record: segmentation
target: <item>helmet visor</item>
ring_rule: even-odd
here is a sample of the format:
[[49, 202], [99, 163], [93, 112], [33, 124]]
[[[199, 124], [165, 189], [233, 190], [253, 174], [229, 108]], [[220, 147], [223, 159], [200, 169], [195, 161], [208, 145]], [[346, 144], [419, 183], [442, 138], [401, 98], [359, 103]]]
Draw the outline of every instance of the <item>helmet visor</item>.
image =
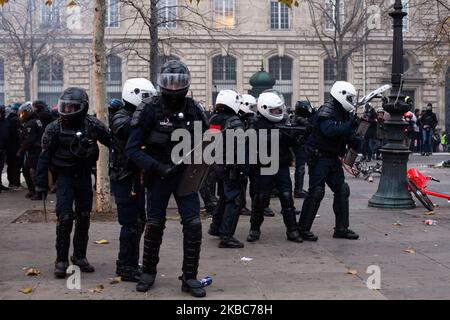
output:
[[268, 109], [269, 113], [270, 114], [276, 116], [282, 115], [283, 113], [283, 108], [281, 107], [273, 107], [275, 108], [270, 108]]
[[73, 115], [79, 113], [83, 110], [83, 105], [82, 103], [78, 101], [64, 100], [59, 100], [58, 108], [58, 112], [63, 115]]
[[348, 102], [353, 106], [355, 106], [356, 102], [356, 97], [354, 95], [348, 94], [346, 97], [347, 102]]
[[257, 104], [252, 104], [248, 102], [244, 102], [246, 103], [243, 103], [248, 109], [250, 112], [256, 113], [257, 111]]
[[175, 91], [185, 89], [189, 87], [191, 81], [190, 76], [189, 74], [173, 73], [161, 73], [158, 78], [158, 79], [157, 83], [159, 87], [168, 90]]

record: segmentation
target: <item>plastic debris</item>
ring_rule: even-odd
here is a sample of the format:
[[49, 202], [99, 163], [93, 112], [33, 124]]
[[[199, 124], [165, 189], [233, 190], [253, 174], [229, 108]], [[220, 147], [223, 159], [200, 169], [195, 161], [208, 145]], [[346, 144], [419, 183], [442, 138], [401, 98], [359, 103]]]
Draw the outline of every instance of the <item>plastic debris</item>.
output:
[[247, 257], [243, 257], [242, 256], [241, 261], [248, 262], [253, 260], [253, 258]]
[[435, 220], [430, 219], [426, 219], [425, 221], [424, 219], [424, 224], [427, 225], [433, 226], [437, 225], [437, 221]]

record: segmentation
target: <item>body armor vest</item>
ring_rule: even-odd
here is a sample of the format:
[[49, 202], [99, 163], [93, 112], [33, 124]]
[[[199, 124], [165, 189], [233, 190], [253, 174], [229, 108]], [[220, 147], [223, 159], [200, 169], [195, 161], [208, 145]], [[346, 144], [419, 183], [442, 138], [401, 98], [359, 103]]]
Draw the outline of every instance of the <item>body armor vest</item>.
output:
[[[321, 151], [330, 155], [336, 155], [343, 156], [345, 153], [347, 140], [346, 137], [339, 136], [331, 137], [325, 136], [320, 129], [320, 122], [323, 121], [320, 117], [321, 110], [319, 110], [313, 120], [313, 124], [312, 135], [314, 135], [317, 145], [317, 149]], [[340, 124], [348, 120], [344, 111], [340, 112], [337, 107], [330, 103], [326, 103], [320, 108], [329, 108], [332, 110], [332, 114], [329, 119], [336, 122]]]
[[63, 128], [61, 124], [60, 125], [57, 140], [57, 145], [52, 160], [52, 166], [59, 168], [72, 169], [91, 169], [95, 164], [98, 158], [99, 151], [93, 128], [90, 128], [89, 123], [85, 120], [82, 127], [78, 129], [70, 128]]
[[146, 152], [156, 160], [165, 164], [172, 164], [171, 153], [174, 146], [180, 142], [178, 141], [171, 141], [171, 137], [173, 132], [178, 129], [185, 129], [189, 131], [192, 139], [191, 144], [191, 148], [194, 148], [193, 138], [194, 136], [194, 121], [201, 121], [202, 119], [197, 116], [196, 107], [194, 102], [192, 99], [186, 98], [186, 106], [182, 110], [172, 113], [164, 112], [163, 106], [160, 99], [153, 100], [151, 104], [152, 109], [155, 113], [155, 123], [145, 141]]

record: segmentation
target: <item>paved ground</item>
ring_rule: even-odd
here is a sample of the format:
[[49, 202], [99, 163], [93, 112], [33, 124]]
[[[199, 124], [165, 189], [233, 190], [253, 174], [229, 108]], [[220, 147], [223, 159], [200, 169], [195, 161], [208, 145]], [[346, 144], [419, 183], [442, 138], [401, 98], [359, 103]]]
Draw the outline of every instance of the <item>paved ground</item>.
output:
[[[406, 211], [379, 210], [367, 207], [367, 201], [377, 188], [378, 176], [373, 183], [349, 177], [348, 181], [351, 187], [351, 227], [362, 236], [359, 241], [335, 240], [331, 237], [334, 218], [331, 208], [332, 196], [328, 189], [313, 230], [320, 237], [317, 243], [296, 244], [286, 241], [281, 215], [266, 219], [262, 229], [262, 239], [257, 243], [247, 243], [244, 249], [217, 249], [218, 240], [211, 237], [206, 233], [210, 221], [204, 220], [204, 235], [199, 276], [213, 276], [213, 284], [208, 289], [208, 299], [450, 299], [450, 203], [441, 199], [435, 201], [440, 205], [433, 216], [425, 216], [426, 210], [421, 207]], [[96, 221], [92, 223], [88, 257], [97, 270], [94, 274], [83, 274], [81, 281], [81, 290], [68, 290], [65, 281], [53, 279], [55, 225], [54, 221], [35, 223], [17, 223], [24, 219], [16, 220], [27, 210], [41, 208], [42, 203], [24, 199], [24, 191], [0, 193], [0, 299], [190, 299], [188, 295], [181, 293], [179, 279], [182, 250], [181, 228], [175, 209], [171, 209], [162, 247], [157, 281], [153, 289], [146, 294], [137, 293], [132, 283], [109, 284], [114, 275], [118, 243], [119, 225], [113, 221]], [[429, 158], [413, 156], [409, 166], [416, 166], [444, 182], [431, 184], [438, 191], [446, 192], [450, 191], [450, 169], [428, 169], [425, 162], [430, 163], [445, 160], [450, 156], [436, 156]], [[371, 290], [366, 287], [367, 274], [366, 270], [369, 265], [378, 265], [381, 270], [381, 290]], [[236, 237], [244, 241], [249, 227], [249, 217], [242, 217], [237, 230]], [[25, 276], [27, 267], [36, 267], [42, 272], [36, 277]], [[438, 220], [436, 226], [425, 226], [422, 221], [427, 218]], [[100, 283], [105, 287], [100, 293], [90, 292]], [[34, 288], [31, 294], [24, 294], [18, 291], [26, 287]], [[102, 239], [108, 239], [110, 244], [100, 245], [93, 242]], [[272, 198], [272, 206], [279, 211], [279, 203]], [[243, 257], [252, 258], [251, 262], [242, 261]], [[416, 253], [406, 253], [404, 249], [412, 249]], [[301, 200], [296, 200], [296, 205], [301, 208]], [[357, 274], [349, 274], [348, 270], [356, 270]], [[48, 207], [52, 209], [55, 203], [49, 203]], [[53, 194], [49, 200], [54, 201]]]

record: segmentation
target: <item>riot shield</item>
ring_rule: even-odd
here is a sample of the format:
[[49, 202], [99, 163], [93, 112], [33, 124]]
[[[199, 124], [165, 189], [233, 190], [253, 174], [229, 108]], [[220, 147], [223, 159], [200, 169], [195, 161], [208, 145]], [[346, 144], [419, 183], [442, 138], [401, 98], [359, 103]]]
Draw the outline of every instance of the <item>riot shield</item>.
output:
[[[185, 196], [199, 191], [207, 177], [211, 165], [204, 163], [198, 164], [184, 164], [184, 170], [181, 177], [180, 181], [175, 192], [175, 196]], [[206, 146], [207, 146], [211, 143], [218, 143], [218, 140], [214, 140], [214, 142], [208, 141], [203, 141], [197, 146], [193, 149], [180, 160], [180, 166], [184, 159], [191, 157], [191, 153], [198, 152], [203, 152]]]

